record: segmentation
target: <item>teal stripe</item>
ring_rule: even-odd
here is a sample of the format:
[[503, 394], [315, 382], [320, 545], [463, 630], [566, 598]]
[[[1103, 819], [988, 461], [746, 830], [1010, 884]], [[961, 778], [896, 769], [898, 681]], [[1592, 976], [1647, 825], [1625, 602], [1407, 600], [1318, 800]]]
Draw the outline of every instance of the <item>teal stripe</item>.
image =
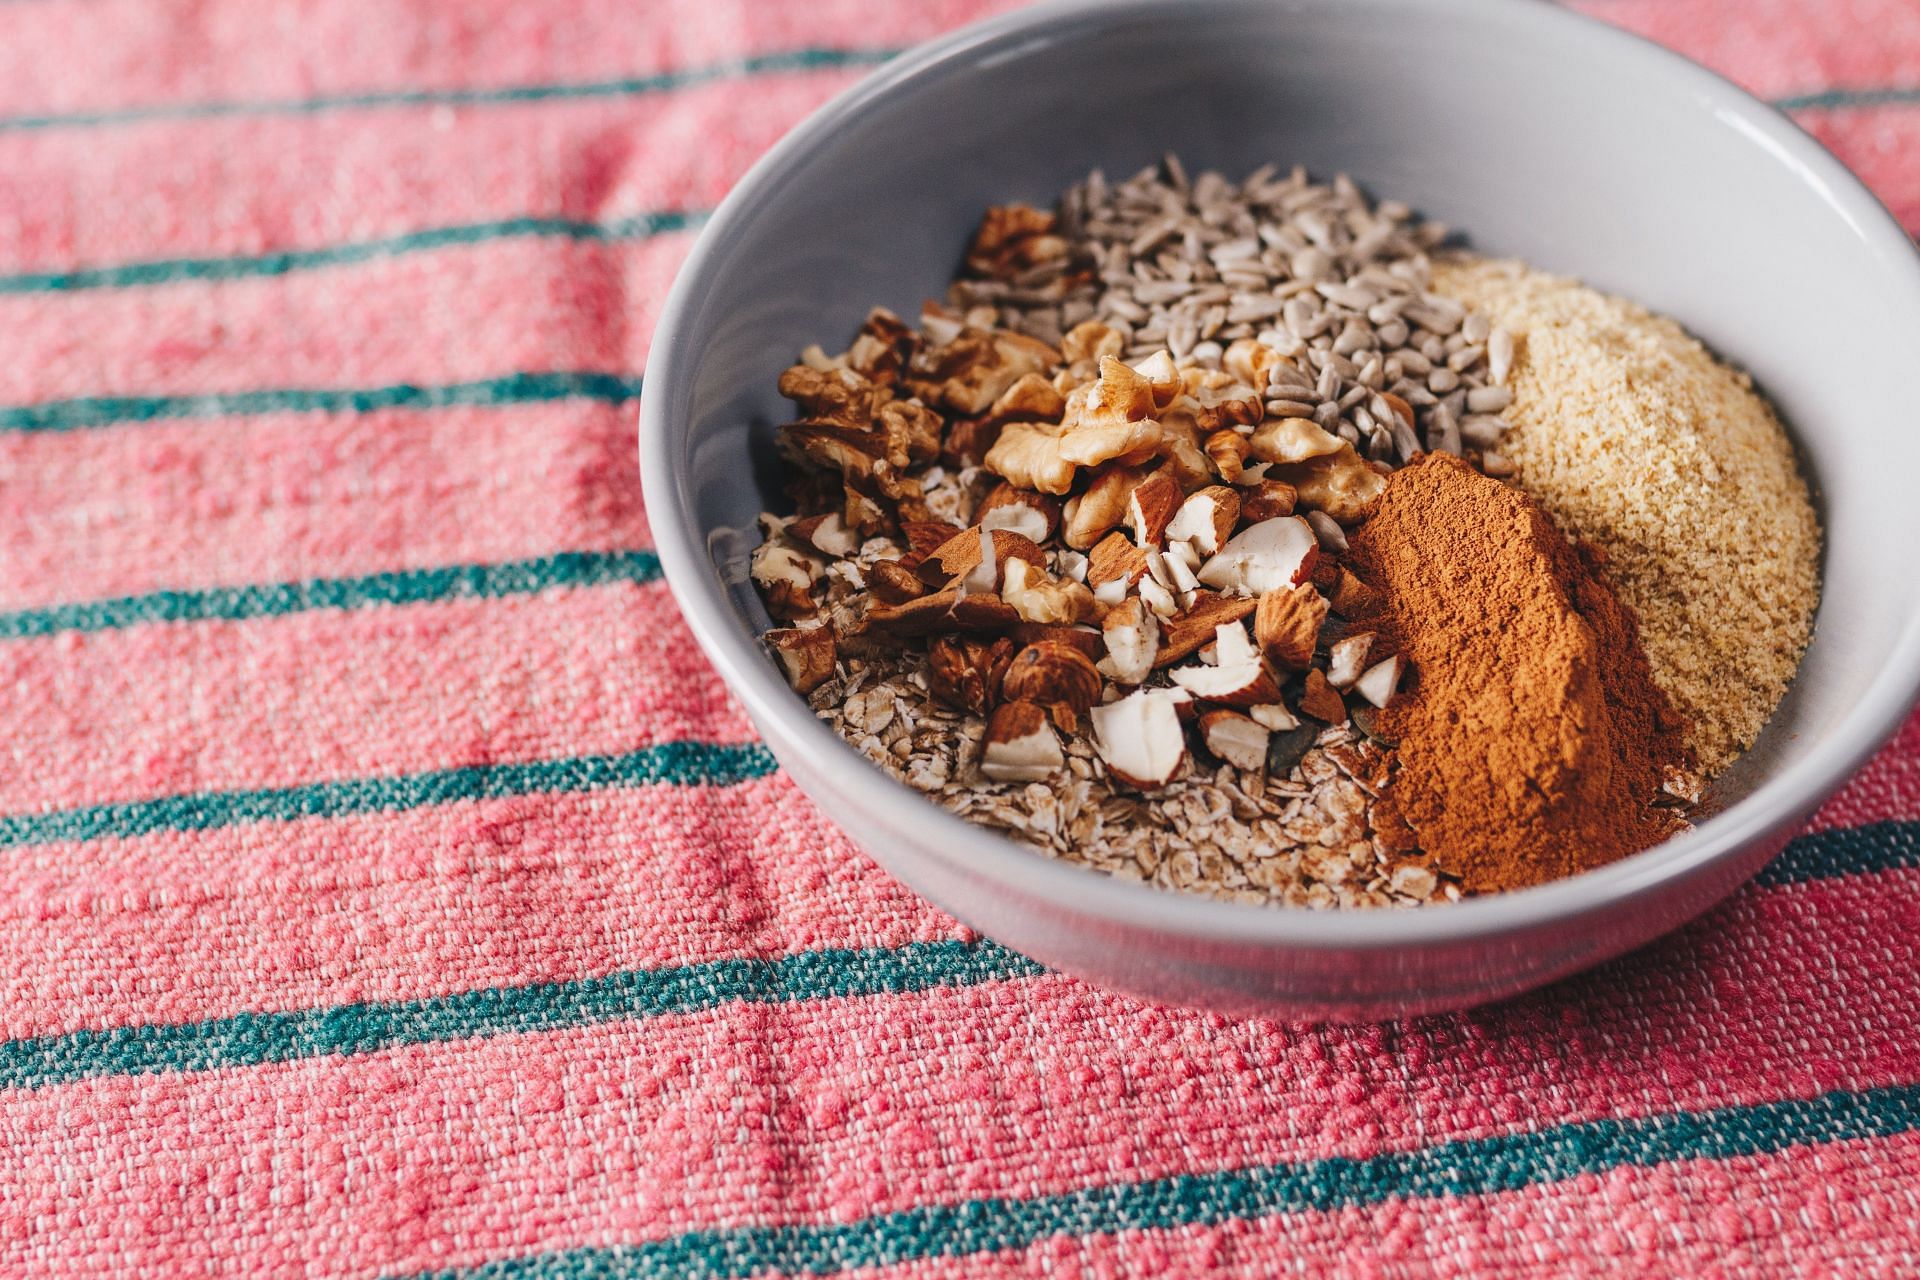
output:
[[300, 271], [361, 263], [400, 255], [518, 238], [550, 238], [584, 242], [614, 242], [640, 240], [663, 233], [691, 229], [701, 225], [708, 214], [696, 211], [664, 211], [599, 222], [553, 217], [523, 217], [423, 229], [389, 236], [322, 247], [240, 255], [143, 260], [107, 266], [0, 276], [0, 294], [62, 293], [93, 289], [136, 287], [184, 281], [215, 281], [278, 276]]
[[530, 594], [554, 588], [582, 588], [617, 582], [648, 583], [661, 574], [658, 558], [649, 551], [573, 552], [505, 563], [473, 564], [196, 591], [174, 590], [0, 614], [0, 640], [42, 637], [62, 632], [91, 632], [145, 624], [215, 620], [230, 621], [314, 611], [428, 603], [452, 599], [493, 598]]
[[1773, 105], [1782, 110], [1833, 110], [1890, 105], [1908, 105], [1920, 103], [1920, 87], [1887, 87], [1879, 88], [1827, 90], [1777, 99]]
[[[426, 1000], [235, 1016], [201, 1022], [80, 1031], [0, 1044], [0, 1087], [28, 1087], [105, 1074], [205, 1070], [322, 1055], [363, 1052], [398, 1045], [543, 1030], [702, 1008], [727, 1000], [796, 1000], [955, 986], [1038, 975], [1040, 966], [992, 944], [939, 943], [860, 951], [805, 952], [777, 961], [735, 961], [460, 994]], [[1806, 837], [1778, 865], [1795, 865], [1793, 876], [1763, 876], [1775, 884], [1828, 876], [1854, 875], [1915, 865], [1912, 824], [1882, 824], [1855, 832], [1828, 832]], [[772, 761], [750, 749], [734, 749], [738, 777], [771, 771]], [[397, 780], [409, 789], [389, 800], [419, 802], [429, 780], [475, 770]], [[530, 781], [500, 776], [492, 787], [467, 784], [455, 798], [518, 793], [501, 783]], [[581, 762], [554, 762], [577, 768], [573, 778], [622, 772], [617, 762], [579, 769]], [[657, 759], [637, 771], [656, 781], [672, 770]], [[709, 757], [698, 780], [714, 781], [722, 771]]]
[[293, 1012], [251, 1013], [202, 1022], [85, 1031], [0, 1043], [0, 1088], [33, 1088], [107, 1074], [138, 1075], [249, 1066], [322, 1056], [368, 1053], [389, 1047], [529, 1033], [707, 1010], [729, 1002], [776, 1003], [929, 990], [1033, 976], [1045, 971], [1031, 961], [992, 943], [917, 942], [894, 948], [811, 951], [774, 959], [732, 959], [525, 987], [501, 987], [406, 1002], [353, 1004]]
[[[104, 110], [0, 117], [0, 131], [33, 131], [231, 117], [307, 116], [337, 111], [433, 106], [476, 107], [557, 101], [641, 97], [724, 80], [773, 74], [876, 66], [900, 53], [898, 48], [842, 48], [812, 47], [748, 57], [707, 66], [634, 77], [489, 88], [375, 91], [280, 100], [260, 99], [161, 104]], [[1920, 88], [1892, 86], [1811, 92], [1775, 100], [1774, 105], [1782, 110], [1815, 110], [1877, 105], [1901, 105], [1920, 101]]]
[[235, 100], [157, 105], [100, 111], [0, 117], [0, 131], [95, 127], [150, 122], [257, 116], [303, 116], [346, 110], [428, 106], [468, 107], [572, 100], [640, 97], [723, 80], [779, 73], [866, 67], [883, 62], [899, 51], [894, 49], [855, 49], [815, 47], [764, 54], [710, 65], [643, 76], [594, 81], [466, 89], [376, 91], [286, 100]]
[[198, 792], [64, 810], [0, 816], [0, 847], [117, 837], [130, 838], [166, 831], [199, 831], [256, 823], [393, 811], [534, 793], [570, 793], [661, 784], [728, 785], [769, 775], [777, 766], [760, 744], [727, 745], [677, 740], [625, 754], [586, 756], [518, 763], [476, 765], [409, 774], [330, 781], [272, 789]]
[[639, 398], [642, 379], [602, 372], [556, 371], [514, 374], [470, 382], [426, 386], [402, 384], [370, 388], [283, 388], [184, 396], [88, 397], [0, 407], [0, 431], [61, 431], [164, 420], [289, 412], [364, 413], [387, 409], [428, 410], [456, 406], [500, 406], [585, 398], [618, 405]]
[[1832, 829], [1797, 837], [1755, 879], [1762, 887], [1773, 887], [1814, 880], [1881, 873], [1920, 867], [1920, 821], [1888, 821], [1855, 828]]
[[1713, 1110], [1565, 1124], [1534, 1132], [1452, 1142], [1367, 1158], [1334, 1158], [1103, 1185], [1058, 1195], [965, 1200], [951, 1205], [931, 1205], [842, 1224], [757, 1226], [700, 1231], [642, 1244], [539, 1254], [429, 1274], [436, 1280], [613, 1280], [617, 1278], [733, 1280], [763, 1273], [818, 1275], [1023, 1248], [1048, 1239], [1209, 1226], [1294, 1213], [1325, 1213], [1395, 1200], [1494, 1195], [1629, 1168], [1768, 1155], [1799, 1147], [1891, 1137], [1920, 1130], [1920, 1086], [1900, 1086]]

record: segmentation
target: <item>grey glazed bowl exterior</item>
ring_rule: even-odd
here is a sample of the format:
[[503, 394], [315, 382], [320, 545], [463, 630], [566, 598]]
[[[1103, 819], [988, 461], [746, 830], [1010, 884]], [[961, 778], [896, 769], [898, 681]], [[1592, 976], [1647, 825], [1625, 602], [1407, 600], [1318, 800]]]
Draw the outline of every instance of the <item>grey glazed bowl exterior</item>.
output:
[[[1783, 118], [1707, 72], [1639, 40], [1531, 0], [1125, 0], [1049, 5], [969, 28], [899, 58], [807, 120], [755, 167], [716, 213], [680, 275], [651, 351], [640, 433], [646, 504], [669, 580], [694, 633], [799, 786], [886, 869], [965, 922], [1042, 962], [1153, 1000], [1239, 1012], [1353, 1021], [1452, 1008], [1513, 994], [1634, 948], [1703, 911], [1757, 871], [1805, 816], [1898, 726], [1920, 683], [1920, 593], [1912, 480], [1920, 468], [1910, 386], [1920, 338], [1920, 268], [1905, 234], [1851, 175]], [[1793, 426], [1820, 493], [1828, 539], [1824, 605], [1800, 678], [1758, 747], [1716, 787], [1723, 811], [1666, 845], [1590, 874], [1528, 891], [1413, 912], [1329, 913], [1259, 908], [1165, 893], [1050, 860], [946, 814], [871, 767], [808, 712], [755, 642], [767, 619], [745, 578], [755, 513], [778, 502], [770, 436], [785, 411], [774, 378], [805, 343], [844, 341], [876, 301], [906, 313], [942, 291], [981, 207], [1015, 198], [1043, 203], [1092, 166], [1128, 173], [1173, 148], [1196, 169], [1242, 173], [1270, 160], [1354, 177], [1471, 233], [1477, 248], [1521, 256], [1668, 312], [1753, 373]]]

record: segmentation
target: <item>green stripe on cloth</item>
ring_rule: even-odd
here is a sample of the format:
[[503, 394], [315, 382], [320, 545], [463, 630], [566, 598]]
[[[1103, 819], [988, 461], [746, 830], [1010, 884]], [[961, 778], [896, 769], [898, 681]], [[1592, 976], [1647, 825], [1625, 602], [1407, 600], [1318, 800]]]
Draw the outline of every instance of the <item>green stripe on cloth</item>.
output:
[[456, 406], [502, 406], [584, 398], [619, 405], [639, 398], [642, 385], [640, 378], [600, 372], [553, 371], [515, 373], [485, 380], [426, 386], [402, 383], [382, 387], [319, 389], [284, 388], [179, 396], [93, 397], [0, 407], [0, 431], [61, 431], [175, 419], [255, 415], [276, 412], [366, 413], [386, 409], [428, 410]]
[[1756, 878], [1756, 883], [1766, 888], [1814, 880], [1879, 873], [1920, 867], [1920, 821], [1886, 821], [1855, 828], [1835, 828], [1796, 837]]
[[1535, 1132], [1450, 1142], [1367, 1158], [1333, 1158], [1096, 1186], [1067, 1193], [1019, 1199], [993, 1198], [926, 1206], [842, 1224], [754, 1226], [691, 1232], [656, 1242], [538, 1254], [427, 1274], [434, 1280], [611, 1280], [618, 1278], [734, 1280], [764, 1273], [817, 1275], [1018, 1249], [1049, 1239], [1207, 1226], [1294, 1213], [1325, 1213], [1393, 1200], [1492, 1195], [1627, 1168], [1773, 1154], [1794, 1147], [1891, 1137], [1920, 1129], [1920, 1086], [1908, 1085], [1705, 1111], [1565, 1124]]
[[96, 1076], [200, 1071], [377, 1051], [389, 1047], [529, 1033], [706, 1010], [731, 1002], [777, 1003], [966, 986], [1044, 973], [1036, 963], [990, 943], [918, 942], [894, 948], [809, 951], [772, 959], [730, 959], [523, 987], [495, 988], [396, 1003], [362, 1003], [290, 1012], [250, 1013], [195, 1023], [92, 1030], [0, 1043], [0, 1088], [34, 1088]]
[[1777, 99], [1773, 103], [1778, 109], [1787, 111], [1806, 110], [1835, 110], [1892, 105], [1908, 105], [1920, 103], [1920, 87], [1886, 87], [1882, 88], [1842, 89], [1819, 91]]
[[709, 216], [703, 211], [663, 211], [598, 222], [554, 217], [531, 216], [421, 229], [373, 239], [312, 248], [233, 255], [142, 260], [113, 265], [0, 276], [0, 294], [61, 293], [97, 289], [136, 287], [186, 281], [215, 281], [278, 276], [300, 271], [355, 264], [413, 253], [519, 238], [549, 238], [585, 242], [618, 242], [640, 240], [668, 232], [695, 229]]
[[512, 562], [459, 565], [388, 572], [359, 576], [196, 590], [172, 590], [0, 614], [0, 640], [42, 637], [63, 632], [94, 632], [144, 624], [215, 620], [230, 621], [314, 611], [429, 603], [452, 599], [491, 598], [530, 594], [554, 588], [581, 588], [617, 582], [648, 583], [661, 577], [659, 559], [650, 551], [569, 552]]
[[[735, 960], [518, 987], [495, 988], [421, 1000], [236, 1016], [182, 1024], [146, 1024], [106, 1030], [84, 1030], [0, 1043], [0, 1087], [26, 1088], [101, 1075], [207, 1070], [421, 1043], [546, 1030], [704, 1008], [726, 1000], [793, 1000], [958, 986], [1041, 975], [1046, 970], [1014, 952], [985, 943], [913, 943], [894, 948], [802, 952], [774, 961]], [[1912, 824], [1879, 824], [1856, 833], [1831, 831], [1802, 838], [1804, 879], [1857, 874], [1913, 865]], [[1823, 857], [1816, 849], [1824, 844], [1849, 850], [1842, 858]], [[1888, 842], [1888, 826], [1907, 826], [1905, 835]]]
[[0, 816], [0, 847], [112, 838], [132, 838], [165, 831], [199, 831], [246, 824], [396, 811], [467, 801], [540, 793], [569, 793], [657, 785], [730, 785], [770, 775], [777, 766], [763, 745], [674, 741], [627, 753], [457, 767], [420, 773], [319, 782], [296, 786], [242, 791], [205, 791], [63, 810]]
[[428, 106], [472, 107], [556, 101], [647, 96], [711, 82], [771, 74], [874, 66], [897, 54], [897, 49], [806, 48], [752, 56], [706, 66], [610, 80], [478, 88], [373, 91], [281, 100], [235, 100], [139, 106], [98, 111], [0, 117], [0, 131], [43, 130], [228, 117], [313, 115], [343, 110]]

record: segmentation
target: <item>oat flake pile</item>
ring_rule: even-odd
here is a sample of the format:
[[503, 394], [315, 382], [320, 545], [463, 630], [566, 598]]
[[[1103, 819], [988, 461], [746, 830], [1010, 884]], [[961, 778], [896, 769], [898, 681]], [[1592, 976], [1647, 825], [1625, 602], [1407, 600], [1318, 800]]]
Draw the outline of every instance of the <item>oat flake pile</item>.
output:
[[[1622, 606], [1606, 564], [1643, 565], [1590, 520], [1567, 520], [1587, 550], [1569, 544], [1551, 486], [1510, 489], [1509, 413], [1526, 420], [1529, 460], [1556, 408], [1518, 399], [1551, 373], [1544, 340], [1529, 362], [1523, 308], [1495, 323], [1438, 282], [1469, 279], [1440, 251], [1448, 231], [1351, 184], [1264, 169], [1237, 183], [1167, 161], [1115, 186], [1096, 173], [1048, 212], [1017, 205], [988, 209], [945, 305], [928, 304], [915, 327], [878, 310], [841, 355], [810, 347], [780, 381], [800, 418], [780, 430], [797, 514], [768, 516], [752, 572], [780, 626], [767, 639], [798, 691], [867, 757], [953, 811], [1060, 856], [1128, 877], [1255, 902], [1319, 905], [1409, 904], [1536, 884], [1638, 851], [1683, 828], [1709, 773], [1729, 759], [1723, 727], [1688, 718], [1700, 699], [1655, 682], [1639, 624], [1664, 658], [1676, 612]], [[1780, 645], [1796, 654], [1805, 640], [1809, 593]], [[1400, 469], [1432, 457], [1417, 486], [1396, 500]], [[1607, 425], [1562, 411], [1563, 436]]]

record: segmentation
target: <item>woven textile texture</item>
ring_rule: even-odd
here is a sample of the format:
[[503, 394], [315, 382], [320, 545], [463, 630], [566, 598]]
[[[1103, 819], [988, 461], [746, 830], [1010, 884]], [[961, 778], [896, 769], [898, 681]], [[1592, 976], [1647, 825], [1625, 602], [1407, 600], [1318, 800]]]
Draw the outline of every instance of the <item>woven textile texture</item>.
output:
[[[973, 937], [856, 854], [777, 770], [692, 642], [659, 578], [636, 473], [632, 426], [655, 315], [703, 214], [780, 133], [893, 50], [1007, 4], [985, 0], [0, 0], [0, 1019], [0, 1275], [607, 1277], [1432, 1274], [1916, 1275], [1920, 1261], [1920, 719], [1872, 763], [1763, 877], [1704, 921], [1630, 959], [1506, 1006], [1398, 1026], [1327, 1030], [1172, 1013], [1092, 990]], [[1596, 12], [1701, 59], [1783, 105], [1920, 227], [1920, 2], [1902, 0], [1590, 0]]]

